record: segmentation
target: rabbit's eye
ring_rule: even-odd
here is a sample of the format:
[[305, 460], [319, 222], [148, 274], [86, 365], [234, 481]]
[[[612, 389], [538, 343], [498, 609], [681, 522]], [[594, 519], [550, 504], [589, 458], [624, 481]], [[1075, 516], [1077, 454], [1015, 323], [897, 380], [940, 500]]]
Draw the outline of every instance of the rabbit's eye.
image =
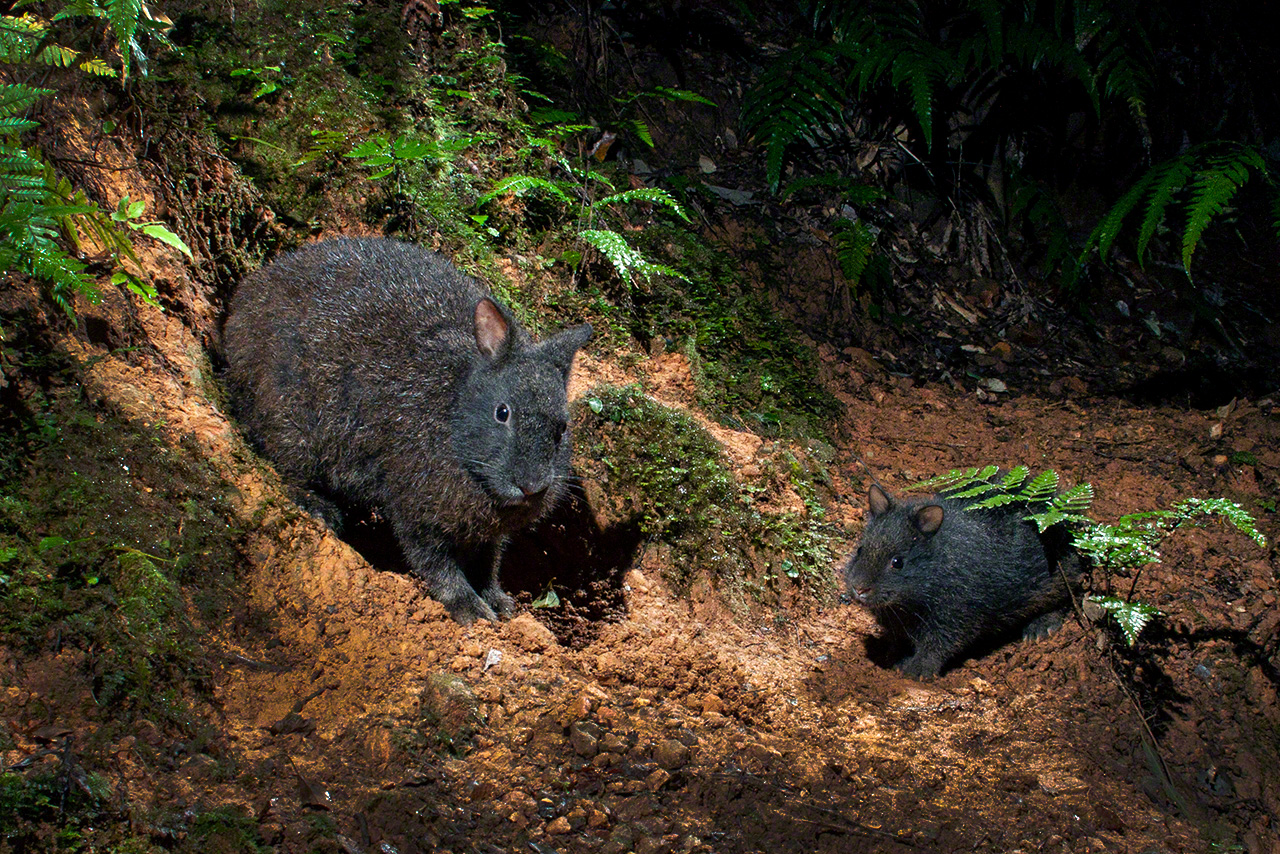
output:
[[557, 426], [556, 430], [555, 441], [558, 446], [564, 438], [567, 428], [567, 423], [561, 421]]
[[894, 556], [891, 560], [890, 564], [893, 569], [897, 570], [902, 569], [904, 564], [902, 556]]
[[501, 403], [496, 408], [494, 414], [495, 420], [500, 423], [507, 423], [510, 416], [510, 412], [509, 408], [505, 403]]

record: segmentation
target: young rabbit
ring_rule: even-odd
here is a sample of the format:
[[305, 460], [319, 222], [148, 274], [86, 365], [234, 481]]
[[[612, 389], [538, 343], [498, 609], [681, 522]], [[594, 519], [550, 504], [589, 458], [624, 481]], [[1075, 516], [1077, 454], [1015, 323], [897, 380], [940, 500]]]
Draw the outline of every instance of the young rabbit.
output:
[[321, 241], [284, 256], [243, 280], [232, 300], [223, 335], [230, 389], [243, 425], [288, 482], [379, 511], [390, 523], [412, 569], [460, 624], [512, 615], [515, 602], [499, 586], [498, 567], [506, 538], [544, 515], [564, 493], [570, 460], [566, 384], [574, 355], [592, 335], [585, 323], [538, 343], [482, 287], [440, 256], [409, 244], [376, 238]]
[[1072, 571], [1078, 566], [1073, 555], [1064, 555], [1065, 541], [1053, 527], [1044, 541], [1033, 524], [1023, 519], [1024, 511], [1006, 508], [966, 511], [967, 501], [938, 496], [901, 502], [874, 484], [870, 489], [868, 520], [858, 547], [844, 569], [846, 588], [855, 599], [870, 608], [888, 631], [905, 633], [914, 645], [914, 652], [894, 665], [906, 675], [916, 678], [935, 677], [949, 662], [980, 639], [1021, 627], [1025, 638], [1042, 636], [1059, 624], [1070, 593], [1057, 564]]

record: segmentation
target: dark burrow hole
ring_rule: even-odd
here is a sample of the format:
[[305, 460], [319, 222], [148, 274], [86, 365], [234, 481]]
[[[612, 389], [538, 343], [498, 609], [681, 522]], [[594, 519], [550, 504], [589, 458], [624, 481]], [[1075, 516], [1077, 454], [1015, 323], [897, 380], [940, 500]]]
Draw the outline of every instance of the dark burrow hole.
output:
[[[561, 645], [576, 649], [591, 644], [604, 624], [620, 620], [627, 614], [622, 577], [631, 566], [643, 538], [636, 524], [621, 524], [601, 529], [580, 487], [575, 481], [555, 510], [533, 527], [513, 537], [506, 546], [500, 578], [504, 589], [518, 600], [521, 606], [551, 630]], [[340, 536], [378, 570], [410, 573], [409, 566], [389, 523], [365, 509], [337, 502], [345, 520]], [[530, 604], [543, 598], [550, 588], [560, 600], [559, 606], [532, 608]]]

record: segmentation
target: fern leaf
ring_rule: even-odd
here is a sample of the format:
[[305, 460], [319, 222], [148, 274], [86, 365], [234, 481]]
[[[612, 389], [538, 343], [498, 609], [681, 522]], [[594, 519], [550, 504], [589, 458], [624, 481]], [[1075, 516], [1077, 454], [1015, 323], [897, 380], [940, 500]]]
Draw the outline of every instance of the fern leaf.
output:
[[945, 474], [937, 476], [918, 482], [907, 487], [907, 491], [915, 491], [927, 489], [932, 489], [943, 493], [965, 489], [976, 483], [985, 482], [998, 472], [998, 467], [993, 465], [981, 468], [972, 468], [965, 470], [952, 470]]
[[996, 508], [1022, 501], [1017, 495], [1004, 492], [986, 498], [970, 505], [968, 509], [976, 510]]
[[95, 76], [106, 77], [115, 77], [117, 73], [106, 61], [98, 58], [91, 58], [81, 63], [79, 67], [85, 72]]
[[1055, 495], [1050, 504], [1052, 509], [1061, 513], [1072, 516], [1081, 516], [1086, 513], [1093, 501], [1094, 491], [1090, 483], [1082, 483], [1069, 490]]
[[1192, 155], [1184, 153], [1152, 168], [1151, 173], [1150, 192], [1143, 221], [1140, 230], [1136, 250], [1136, 255], [1140, 264], [1144, 261], [1146, 248], [1164, 217], [1166, 209], [1176, 193], [1183, 189], [1192, 174]]
[[980, 483], [958, 492], [948, 491], [947, 496], [948, 498], [964, 499], [976, 497], [988, 494], [1000, 490], [1000, 485], [993, 483]]
[[34, 105], [36, 101], [48, 95], [52, 95], [54, 90], [35, 87], [20, 83], [0, 85], [0, 116], [10, 116], [25, 112]]
[[1001, 483], [1001, 488], [1006, 491], [1010, 491], [1023, 485], [1029, 475], [1030, 471], [1028, 467], [1024, 465], [1019, 465], [1007, 472]]
[[57, 67], [69, 67], [79, 55], [78, 51], [58, 45], [49, 45], [42, 49], [38, 57], [39, 61], [47, 65]]
[[1118, 236], [1124, 220], [1144, 197], [1155, 178], [1154, 174], [1148, 171], [1113, 205], [1111, 209], [1095, 228], [1086, 241], [1080, 260], [1083, 264], [1093, 248], [1097, 248], [1100, 258], [1106, 259], [1114, 242]]
[[688, 214], [680, 204], [666, 191], [660, 188], [637, 188], [612, 194], [595, 202], [591, 207], [605, 207], [612, 204], [627, 204], [641, 202], [660, 205], [667, 208], [687, 222], [691, 220]]
[[[143, 9], [143, 0], [106, 0], [106, 16], [115, 34], [122, 62], [121, 77], [127, 80], [129, 73], [130, 57], [144, 64], [145, 59], [134, 38]], [[145, 64], [141, 69], [145, 74]]]
[[1215, 216], [1219, 214], [1235, 194], [1247, 181], [1252, 170], [1265, 171], [1265, 164], [1260, 153], [1255, 148], [1237, 147], [1235, 151], [1212, 158], [1207, 168], [1199, 173], [1196, 178], [1187, 212], [1187, 224], [1183, 235], [1182, 262], [1185, 271], [1190, 274], [1192, 256], [1204, 231]]
[[767, 180], [775, 192], [780, 182], [782, 164], [788, 147], [797, 141], [838, 120], [845, 95], [839, 81], [839, 63], [845, 52], [835, 47], [806, 40], [775, 59], [744, 98], [741, 116], [744, 128], [766, 147]]
[[646, 123], [637, 119], [632, 119], [621, 123], [634, 134], [637, 138], [651, 149], [656, 147], [650, 129]]
[[1048, 501], [1057, 491], [1059, 480], [1059, 476], [1057, 472], [1051, 469], [1043, 472], [1035, 477], [1022, 491], [1021, 497], [1029, 503]]
[[637, 272], [647, 280], [654, 275], [666, 275], [688, 281], [687, 277], [670, 267], [651, 262], [635, 249], [618, 233], [606, 230], [583, 230], [580, 234], [581, 238], [599, 250], [610, 262], [622, 278], [629, 283]]
[[834, 233], [837, 259], [842, 273], [855, 293], [861, 281], [863, 275], [873, 255], [878, 234], [863, 222], [841, 218], [836, 220]]
[[40, 126], [38, 122], [31, 120], [14, 117], [5, 117], [0, 119], [0, 134], [6, 135], [13, 134], [18, 134], [35, 127]]
[[1219, 516], [1248, 536], [1261, 548], [1267, 548], [1267, 541], [1264, 535], [1257, 530], [1255, 519], [1237, 503], [1224, 499], [1209, 499], [1187, 498], [1175, 505], [1169, 514], [1178, 526], [1198, 515]]
[[712, 107], [717, 106], [715, 102], [700, 94], [689, 90], [659, 86], [655, 86], [652, 93], [645, 93], [663, 97], [670, 100], [704, 104]]
[[1136, 642], [1138, 635], [1153, 618], [1162, 613], [1153, 606], [1139, 602], [1128, 602], [1117, 597], [1100, 597], [1090, 596], [1089, 600], [1112, 616], [1120, 627], [1128, 645], [1132, 647]]
[[487, 193], [481, 196], [476, 203], [477, 207], [482, 206], [496, 197], [510, 193], [519, 196], [535, 190], [539, 190], [545, 192], [568, 205], [573, 202], [560, 186], [550, 180], [533, 176], [523, 175], [515, 175], [502, 179]]

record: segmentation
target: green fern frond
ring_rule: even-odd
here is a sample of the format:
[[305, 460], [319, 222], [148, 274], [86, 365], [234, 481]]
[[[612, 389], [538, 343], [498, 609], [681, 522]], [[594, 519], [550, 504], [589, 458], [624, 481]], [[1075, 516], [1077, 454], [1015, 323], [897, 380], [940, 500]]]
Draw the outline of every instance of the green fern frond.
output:
[[1134, 645], [1140, 632], [1155, 617], [1162, 613], [1153, 606], [1139, 602], [1129, 602], [1117, 597], [1100, 597], [1090, 596], [1090, 601], [1112, 616], [1120, 627], [1129, 647]]
[[1114, 242], [1118, 237], [1124, 220], [1144, 197], [1155, 179], [1154, 173], [1148, 171], [1123, 195], [1097, 225], [1086, 241], [1085, 248], [1080, 257], [1080, 263], [1085, 263], [1095, 247], [1104, 261], [1108, 256]]
[[526, 175], [516, 175], [504, 178], [498, 181], [494, 188], [479, 198], [476, 203], [477, 207], [482, 206], [496, 197], [509, 193], [518, 196], [534, 191], [540, 191], [552, 196], [567, 205], [572, 204], [572, 200], [559, 185], [547, 179]]
[[1001, 484], [1001, 488], [1007, 491], [1011, 491], [1023, 485], [1030, 474], [1029, 468], [1024, 465], [1019, 465], [1008, 471], [1005, 476]]
[[763, 73], [744, 99], [741, 116], [744, 128], [766, 147], [767, 181], [775, 192], [779, 184], [783, 160], [789, 146], [839, 121], [845, 93], [840, 83], [839, 64], [845, 53], [837, 47], [806, 40], [796, 47], [779, 55]]
[[667, 208], [687, 222], [691, 221], [690, 217], [681, 205], [666, 191], [660, 188], [636, 188], [612, 194], [595, 202], [591, 207], [604, 207], [614, 204], [627, 204], [641, 202], [659, 205]]
[[146, 59], [136, 42], [135, 37], [143, 10], [143, 0], [106, 0], [106, 17], [115, 34], [121, 57], [122, 65], [121, 78], [128, 80], [131, 56], [136, 63], [141, 63], [144, 73]]
[[1256, 520], [1240, 505], [1226, 499], [1210, 499], [1188, 498], [1175, 505], [1170, 512], [1170, 517], [1179, 526], [1199, 515], [1219, 516], [1248, 536], [1261, 548], [1267, 548], [1267, 539], [1256, 527]]
[[1083, 516], [1092, 504], [1094, 497], [1094, 493], [1092, 485], [1088, 483], [1082, 483], [1061, 493], [1056, 494], [1049, 505], [1054, 511], [1071, 516]]
[[620, 122], [620, 126], [630, 131], [633, 135], [650, 148], [655, 148], [655, 143], [653, 139], [651, 131], [646, 123], [637, 119], [630, 119]]
[[1221, 213], [1253, 174], [1260, 174], [1269, 185], [1273, 184], [1264, 156], [1256, 147], [1221, 141], [1198, 146], [1152, 167], [1132, 185], [1095, 228], [1087, 241], [1078, 262], [1084, 264], [1094, 248], [1105, 261], [1127, 218], [1142, 203], [1145, 207], [1136, 242], [1137, 258], [1142, 262], [1152, 239], [1174, 204], [1180, 201], [1185, 208], [1185, 223], [1181, 244], [1183, 269], [1189, 276], [1194, 253], [1205, 230]]
[[651, 95], [661, 97], [669, 100], [703, 104], [714, 107], [717, 103], [696, 92], [689, 90], [659, 86], [655, 86], [652, 92], [639, 94], [644, 95]]
[[1196, 177], [1187, 211], [1187, 222], [1183, 237], [1182, 250], [1182, 261], [1185, 272], [1190, 273], [1192, 256], [1204, 231], [1212, 220], [1223, 210], [1234, 195], [1248, 180], [1253, 171], [1266, 172], [1266, 165], [1260, 152], [1254, 148], [1242, 146], [1233, 146], [1234, 150], [1210, 158], [1208, 164]]
[[598, 249], [610, 262], [622, 278], [629, 283], [637, 272], [647, 280], [654, 275], [668, 275], [688, 282], [687, 277], [670, 267], [652, 262], [635, 249], [618, 233], [606, 230], [583, 230], [579, 236], [588, 243]]
[[81, 63], [79, 67], [85, 72], [95, 76], [108, 77], [115, 77], [117, 73], [106, 61], [98, 58], [91, 58]]
[[40, 123], [31, 120], [14, 117], [4, 117], [0, 119], [0, 134], [7, 135], [14, 134], [18, 134], [38, 126]]
[[984, 483], [1000, 471], [997, 466], [992, 465], [980, 468], [976, 467], [964, 470], [955, 469], [943, 474], [907, 486], [907, 491], [934, 490], [943, 493], [956, 490], [961, 490], [980, 482]]
[[874, 254], [878, 233], [862, 221], [839, 218], [834, 225], [834, 235], [837, 261], [845, 278], [855, 293]]
[[79, 55], [79, 51], [59, 45], [49, 45], [41, 50], [38, 58], [43, 64], [55, 67], [68, 67], [73, 64]]
[[827, 189], [838, 191], [840, 197], [845, 203], [856, 207], [873, 203], [882, 200], [885, 196], [884, 190], [878, 187], [844, 175], [826, 174], [826, 175], [802, 177], [791, 181], [779, 191], [780, 198], [784, 199], [812, 188]]
[[1005, 492], [992, 495], [982, 500], [969, 505], [969, 509], [974, 510], [989, 509], [996, 508], [1019, 502], [1022, 500], [1016, 495]]
[[1193, 156], [1183, 155], [1172, 159], [1154, 168], [1151, 173], [1150, 191], [1142, 224], [1140, 228], [1136, 249], [1136, 255], [1140, 264], [1144, 263], [1147, 246], [1164, 218], [1167, 207], [1173, 199], [1185, 186], [1192, 175], [1192, 164]]
[[0, 116], [10, 116], [25, 112], [29, 109], [41, 98], [53, 94], [53, 90], [30, 86], [22, 83], [0, 85]]
[[1057, 492], [1060, 477], [1056, 471], [1049, 469], [1036, 476], [1025, 486], [1020, 494], [1022, 498], [1029, 503], [1047, 501]]

